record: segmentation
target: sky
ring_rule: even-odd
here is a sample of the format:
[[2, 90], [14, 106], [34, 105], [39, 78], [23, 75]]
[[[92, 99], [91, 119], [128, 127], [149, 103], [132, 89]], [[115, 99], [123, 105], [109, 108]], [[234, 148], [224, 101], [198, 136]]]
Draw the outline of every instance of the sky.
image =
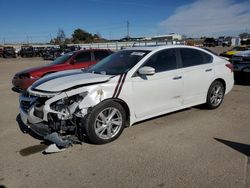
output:
[[80, 28], [94, 34], [98, 33], [103, 37], [107, 39], [119, 39], [127, 36], [127, 20], [129, 23], [129, 33], [131, 37], [148, 37], [171, 33], [176, 33], [192, 37], [210, 36], [231, 35], [237, 35], [243, 32], [250, 32], [250, 0], [149, 0], [75, 0], [68, 1], [64, 0], [0, 0], [0, 43], [7, 42], [48, 42], [52, 38], [56, 37], [59, 28], [64, 30], [67, 37], [70, 37], [75, 29]]

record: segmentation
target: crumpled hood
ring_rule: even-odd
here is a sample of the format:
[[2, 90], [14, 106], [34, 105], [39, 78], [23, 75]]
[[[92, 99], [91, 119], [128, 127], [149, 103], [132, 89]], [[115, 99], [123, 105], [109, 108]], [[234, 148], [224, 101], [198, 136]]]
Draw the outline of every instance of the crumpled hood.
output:
[[113, 76], [108, 75], [96, 74], [84, 72], [80, 69], [76, 69], [78, 70], [73, 70], [63, 71], [51, 74], [40, 79], [31, 85], [31, 90], [37, 90], [51, 92], [58, 92], [74, 87], [85, 85], [93, 84], [107, 81]]

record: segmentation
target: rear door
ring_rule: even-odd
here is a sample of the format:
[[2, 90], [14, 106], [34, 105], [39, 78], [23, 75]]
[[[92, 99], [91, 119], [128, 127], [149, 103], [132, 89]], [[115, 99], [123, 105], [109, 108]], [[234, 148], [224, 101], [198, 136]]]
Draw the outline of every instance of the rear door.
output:
[[150, 76], [141, 76], [138, 74], [132, 78], [132, 83], [134, 99], [134, 104], [136, 116], [139, 118], [156, 115], [166, 111], [180, 106], [182, 103], [183, 82], [180, 70], [179, 71], [178, 66], [175, 49], [167, 49], [156, 53], [150, 57], [142, 67], [145, 66], [153, 67], [155, 70], [155, 74]]
[[211, 83], [214, 78], [214, 72], [213, 65], [212, 60], [213, 62], [213, 57], [209, 54], [197, 49], [187, 48], [179, 48], [179, 53], [182, 64], [182, 73], [183, 75], [184, 87], [183, 104], [185, 105], [190, 104], [194, 104], [202, 102], [205, 102], [208, 89]]

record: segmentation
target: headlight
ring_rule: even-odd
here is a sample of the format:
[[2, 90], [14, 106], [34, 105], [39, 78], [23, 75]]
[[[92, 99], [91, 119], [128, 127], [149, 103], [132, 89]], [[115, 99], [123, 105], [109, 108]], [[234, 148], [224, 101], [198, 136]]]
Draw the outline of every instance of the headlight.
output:
[[24, 74], [20, 74], [19, 77], [20, 79], [29, 78], [30, 78], [30, 74], [28, 73], [22, 73]]
[[51, 104], [51, 109], [53, 109], [55, 111], [59, 112], [59, 114], [57, 114], [57, 117], [62, 120], [70, 119], [72, 118], [72, 114], [76, 111], [77, 108], [80, 103], [88, 93], [89, 92], [85, 92], [83, 93], [77, 94], [72, 96], [61, 99], [60, 100], [55, 102]]

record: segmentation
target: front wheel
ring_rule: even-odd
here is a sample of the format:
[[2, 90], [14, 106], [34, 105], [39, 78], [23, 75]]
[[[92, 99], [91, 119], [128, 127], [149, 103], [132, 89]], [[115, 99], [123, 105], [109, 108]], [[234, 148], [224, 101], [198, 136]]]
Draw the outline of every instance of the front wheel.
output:
[[221, 104], [224, 98], [225, 88], [223, 84], [219, 81], [216, 81], [212, 83], [208, 91], [207, 95], [207, 99], [206, 106], [210, 109], [214, 109], [218, 108]]
[[89, 114], [87, 116], [83, 123], [85, 127], [86, 135], [90, 142], [96, 144], [103, 144], [111, 142], [118, 138], [121, 134], [125, 126], [126, 116], [125, 110], [123, 108], [119, 103], [112, 101], [108, 101], [99, 104], [93, 108]]

